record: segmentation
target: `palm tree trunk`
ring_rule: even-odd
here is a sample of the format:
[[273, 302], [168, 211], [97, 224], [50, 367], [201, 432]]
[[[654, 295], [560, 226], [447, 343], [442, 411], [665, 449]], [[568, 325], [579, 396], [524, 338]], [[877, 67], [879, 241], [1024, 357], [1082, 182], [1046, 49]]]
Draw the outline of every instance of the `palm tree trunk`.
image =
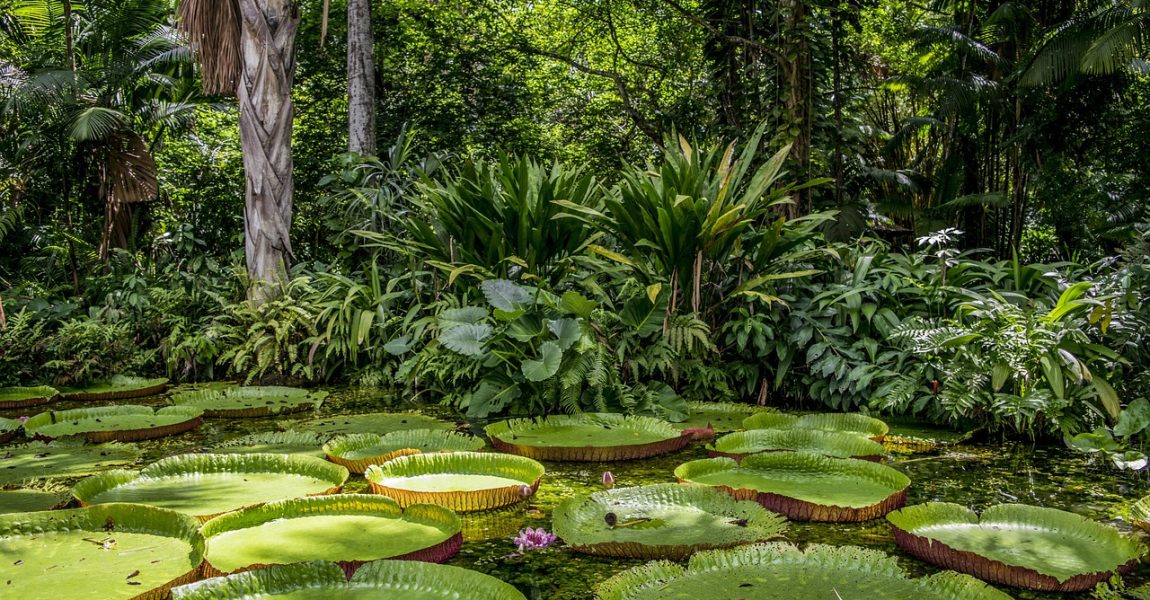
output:
[[246, 180], [245, 227], [245, 252], [249, 278], [249, 297], [258, 303], [278, 294], [280, 285], [286, 282], [292, 251], [289, 235], [292, 218], [292, 203], [294, 190], [291, 145], [293, 110], [291, 91], [295, 66], [295, 38], [299, 23], [298, 7], [293, 3], [276, 0], [240, 0], [242, 65], [237, 93], [240, 110], [239, 124]]
[[349, 152], [371, 155], [376, 153], [376, 128], [374, 108], [375, 91], [374, 80], [374, 55], [370, 0], [348, 0], [348, 36], [347, 59], [349, 114]]

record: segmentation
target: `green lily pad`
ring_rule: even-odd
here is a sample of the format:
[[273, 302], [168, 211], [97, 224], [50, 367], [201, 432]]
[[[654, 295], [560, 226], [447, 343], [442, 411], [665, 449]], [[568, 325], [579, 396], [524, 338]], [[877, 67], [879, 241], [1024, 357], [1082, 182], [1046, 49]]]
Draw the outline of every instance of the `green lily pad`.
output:
[[[210, 574], [224, 574], [256, 567], [320, 560], [336, 561], [350, 573], [366, 562], [383, 559], [426, 560], [432, 562], [443, 562], [458, 552], [462, 540], [460, 519], [453, 511], [434, 505], [416, 505], [403, 509], [390, 497], [368, 494], [339, 494], [333, 495], [275, 501], [222, 515], [204, 523], [202, 532], [208, 541], [206, 572]], [[286, 545], [283, 540], [294, 540]]]
[[195, 580], [204, 554], [204, 541], [194, 520], [177, 513], [146, 506], [125, 504], [110, 504], [83, 509], [0, 515], [0, 577], [5, 597], [27, 599], [105, 600], [166, 597], [170, 587]]
[[485, 431], [497, 450], [540, 460], [569, 461], [608, 461], [638, 459], [667, 453], [681, 449], [690, 442], [691, 437], [665, 421], [651, 417], [624, 415], [609, 413], [582, 413], [573, 415], [555, 415], [539, 419], [519, 419], [499, 421], [486, 426]]
[[374, 492], [392, 497], [405, 507], [420, 503], [435, 504], [463, 512], [500, 508], [522, 500], [533, 494], [537, 489], [545, 469], [540, 463], [525, 457], [491, 453], [467, 452], [408, 454], [379, 465], [371, 465], [365, 472], [365, 477]]
[[74, 388], [63, 388], [59, 390], [63, 400], [76, 401], [115, 400], [137, 398], [156, 395], [162, 393], [166, 388], [169, 379], [163, 378], [146, 378], [116, 375], [106, 379], [94, 381], [84, 387]]
[[323, 446], [323, 452], [331, 462], [345, 466], [353, 473], [362, 473], [372, 464], [381, 464], [393, 458], [407, 454], [448, 451], [475, 451], [484, 448], [484, 441], [477, 437], [444, 430], [422, 429], [395, 431], [383, 435], [371, 434], [354, 434], [336, 437]]
[[131, 502], [162, 507], [198, 517], [202, 520], [243, 507], [286, 498], [335, 493], [341, 489], [349, 474], [345, 468], [314, 457], [267, 454], [187, 454], [162, 459], [147, 466], [138, 473], [129, 471], [109, 471], [80, 481], [73, 489], [73, 496], [86, 506], [114, 502]]
[[253, 434], [223, 442], [212, 451], [216, 453], [231, 453], [235, 454], [254, 453], [261, 453], [303, 455], [324, 458], [323, 443], [319, 434], [308, 432], [285, 431], [287, 432], [269, 432]]
[[676, 468], [675, 475], [679, 480], [715, 486], [731, 494], [738, 499], [755, 500], [769, 510], [785, 515], [792, 520], [845, 522], [875, 519], [905, 504], [906, 493], [911, 481], [903, 473], [882, 464], [854, 459], [838, 459], [810, 453], [782, 451], [750, 455], [738, 462], [726, 457], [688, 462]]
[[763, 508], [754, 502], [735, 500], [729, 495], [709, 487], [670, 483], [610, 490], [568, 499], [558, 506], [553, 517], [555, 533], [573, 549], [585, 553], [617, 557], [682, 559], [699, 550], [728, 547], [764, 541], [780, 536], [787, 526], [784, 518]]
[[879, 460], [884, 453], [884, 445], [856, 434], [808, 429], [781, 430], [777, 429], [752, 429], [723, 436], [707, 447], [711, 457], [722, 456], [739, 459], [748, 455], [764, 452], [784, 450], [808, 452], [839, 458], [858, 458], [868, 460]]
[[202, 411], [194, 407], [171, 406], [154, 410], [149, 406], [120, 405], [45, 412], [32, 417], [24, 424], [25, 430], [29, 436], [43, 441], [70, 436], [81, 436], [93, 444], [113, 441], [138, 441], [178, 434], [197, 428], [201, 423]]
[[383, 434], [395, 431], [415, 429], [430, 429], [451, 430], [455, 429], [455, 424], [417, 413], [366, 413], [362, 414], [333, 416], [302, 421], [277, 423], [281, 428], [301, 431], [314, 432], [329, 437], [337, 435], [360, 433], [368, 433]]
[[310, 391], [299, 388], [279, 386], [261, 386], [241, 387], [237, 386], [220, 389], [202, 389], [177, 393], [172, 396], [172, 402], [177, 405], [191, 406], [203, 409], [205, 417], [229, 417], [233, 418], [260, 417], [301, 412], [318, 409], [329, 393], [322, 391]]
[[113, 467], [129, 465], [136, 462], [140, 455], [139, 448], [130, 444], [111, 443], [102, 445], [87, 445], [75, 440], [63, 440], [51, 443], [35, 442], [0, 450], [0, 484], [11, 484], [38, 478], [66, 478], [86, 475]]
[[989, 508], [980, 516], [964, 506], [948, 503], [932, 502], [905, 508], [887, 515], [887, 519], [894, 527], [896, 542], [909, 553], [926, 561], [997, 583], [1035, 590], [1068, 592], [1088, 590], [1116, 573], [1132, 570], [1147, 549], [1142, 543], [1122, 535], [1116, 530], [1076, 514], [1055, 509], [1017, 504], [996, 505]]
[[173, 589], [172, 600], [352, 600], [527, 600], [514, 587], [490, 576], [463, 568], [416, 561], [376, 561], [363, 566], [348, 580], [339, 566], [328, 562], [310, 562], [277, 566], [202, 581]]
[[768, 408], [750, 404], [721, 402], [688, 402], [689, 417], [684, 421], [673, 425], [680, 429], [698, 429], [710, 427], [715, 433], [723, 433], [742, 429], [744, 419], [757, 413], [772, 411]]
[[18, 434], [22, 424], [21, 422], [17, 420], [4, 418], [0, 417], [0, 444], [9, 442]]
[[66, 487], [56, 491], [49, 491], [34, 489], [0, 490], [0, 514], [45, 511], [59, 507], [68, 502], [70, 496]]
[[59, 398], [61, 394], [53, 387], [43, 386], [35, 387], [6, 387], [0, 388], [0, 410], [14, 409], [40, 405], [49, 403]]
[[723, 598], [747, 600], [845, 599], [894, 600], [1009, 600], [1009, 596], [972, 577], [952, 572], [944, 572], [918, 579], [909, 577], [899, 566], [895, 558], [878, 551], [851, 546], [839, 547], [813, 543], [802, 550], [788, 543], [776, 542], [701, 552], [692, 556], [687, 567], [662, 560], [630, 569], [602, 583], [596, 590], [597, 600], [680, 600], [707, 598]]
[[745, 429], [812, 429], [853, 433], [864, 435], [880, 442], [889, 431], [888, 425], [879, 419], [856, 413], [827, 413], [796, 415], [770, 412], [753, 415], [745, 419], [743, 423]]

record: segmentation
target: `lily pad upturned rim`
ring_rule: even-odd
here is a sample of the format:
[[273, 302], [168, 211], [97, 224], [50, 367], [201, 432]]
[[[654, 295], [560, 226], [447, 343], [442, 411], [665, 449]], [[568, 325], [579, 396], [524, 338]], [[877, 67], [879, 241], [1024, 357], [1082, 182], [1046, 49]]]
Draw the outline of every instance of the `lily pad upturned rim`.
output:
[[[202, 422], [202, 411], [191, 407], [169, 406], [156, 409], [150, 406], [132, 405], [115, 405], [107, 406], [42, 412], [30, 418], [24, 424], [25, 431], [30, 437], [44, 441], [75, 436], [84, 438], [90, 443], [121, 442], [131, 442], [158, 438], [181, 433], [197, 428]], [[120, 416], [143, 416], [145, 415], [157, 417], [166, 416], [180, 417], [181, 420], [165, 425], [132, 429], [85, 431], [58, 436], [52, 436], [36, 431], [45, 426], [54, 424], [58, 421], [106, 418]]]
[[17, 420], [0, 417], [0, 444], [6, 443], [14, 439], [21, 429], [22, 423]]
[[[349, 475], [345, 468], [316, 457], [295, 455], [250, 453], [246, 454], [185, 454], [168, 457], [149, 464], [139, 471], [111, 470], [81, 480], [72, 488], [72, 496], [83, 506], [100, 504], [90, 504], [89, 500], [100, 494], [142, 478], [158, 478], [192, 474], [277, 472], [308, 476], [326, 481], [330, 487], [314, 495], [334, 494], [340, 492]], [[236, 507], [229, 510], [211, 514], [194, 516], [202, 522], [224, 513], [265, 502], [257, 502]]]
[[[374, 493], [386, 495], [396, 500], [402, 507], [417, 504], [437, 504], [462, 513], [494, 509], [514, 504], [535, 493], [545, 472], [544, 466], [531, 458], [506, 454], [477, 452], [453, 452], [447, 453], [414, 454], [399, 457], [382, 464], [369, 466], [364, 475]], [[398, 489], [381, 484], [384, 478], [429, 475], [434, 474], [488, 475], [508, 478], [522, 483], [484, 490], [443, 492]]]
[[75, 401], [122, 400], [156, 395], [162, 393], [166, 389], [169, 379], [165, 378], [147, 378], [130, 376], [116, 375], [111, 377], [90, 382], [87, 386], [78, 388], [64, 388], [59, 390], [63, 400]]
[[786, 541], [741, 546], [734, 548], [703, 551], [692, 556], [687, 566], [667, 561], [654, 561], [617, 574], [596, 587], [596, 600], [631, 600], [640, 594], [674, 587], [675, 581], [706, 573], [725, 571], [743, 566], [753, 566], [763, 571], [774, 569], [811, 569], [819, 571], [838, 571], [855, 572], [860, 577], [879, 578], [907, 583], [918, 587], [925, 593], [934, 592], [954, 600], [1009, 600], [1009, 596], [973, 577], [948, 571], [921, 578], [911, 578], [899, 565], [896, 558], [877, 550], [851, 546], [834, 546], [823, 544], [811, 544], [802, 549]]
[[[452, 431], [436, 429], [412, 429], [393, 431], [382, 435], [367, 433], [338, 436], [323, 444], [323, 452], [330, 461], [344, 466], [354, 473], [363, 473], [371, 464], [381, 464], [399, 456], [424, 452], [419, 448], [430, 443], [438, 447], [430, 452], [447, 451], [477, 451], [483, 448], [485, 444], [481, 438]], [[363, 458], [348, 458], [347, 453], [371, 449], [377, 447], [381, 448], [377, 454]]]
[[[665, 421], [652, 417], [611, 413], [581, 413], [572, 415], [554, 415], [539, 419], [512, 419], [495, 422], [484, 427], [493, 447], [502, 452], [519, 455], [538, 460], [546, 460], [562, 462], [602, 462], [641, 459], [676, 451], [688, 445], [692, 439], [691, 433], [682, 431]], [[608, 422], [612, 427], [652, 433], [664, 436], [661, 440], [636, 444], [608, 446], [539, 446], [513, 442], [512, 438], [515, 434], [546, 426], [566, 425], [579, 426]]]
[[[618, 488], [570, 498], [560, 503], [553, 513], [553, 531], [573, 550], [594, 555], [644, 559], [683, 559], [698, 551], [767, 541], [780, 536], [786, 528], [786, 518], [767, 510], [755, 502], [736, 500], [728, 494], [708, 486], [688, 484], [665, 483], [626, 488]], [[644, 504], [655, 507], [671, 505], [690, 507], [722, 517], [743, 522], [732, 527], [707, 532], [708, 541], [691, 544], [662, 544], [637, 540], [621, 541], [612, 536], [613, 529], [602, 530], [607, 513], [625, 510], [616, 506], [635, 506]]]
[[525, 596], [511, 585], [491, 576], [464, 568], [418, 561], [400, 560], [382, 560], [364, 564], [350, 579], [346, 579], [343, 570], [336, 564], [324, 561], [314, 561], [274, 566], [227, 576], [207, 579], [177, 588], [172, 591], [172, 600], [244, 600], [253, 594], [276, 595], [304, 589], [313, 590], [330, 590], [335, 598], [339, 592], [349, 589], [383, 590], [387, 589], [406, 590], [416, 589], [441, 590], [469, 600], [526, 600]]
[[[301, 432], [289, 430], [255, 433], [223, 441], [212, 449], [211, 453], [261, 453], [284, 454], [302, 454], [321, 458], [325, 456], [322, 450], [322, 439], [318, 434], [311, 432]], [[272, 449], [252, 449], [261, 446], [274, 446], [308, 448], [304, 453], [296, 450], [287, 451], [282, 448]]]
[[[461, 519], [450, 509], [435, 505], [419, 504], [403, 508], [392, 498], [375, 494], [333, 494], [324, 496], [314, 496], [273, 501], [216, 516], [202, 524], [201, 532], [210, 545], [210, 540], [219, 535], [289, 518], [323, 515], [332, 516], [346, 515], [401, 518], [433, 526], [443, 531], [447, 537], [441, 542], [403, 555], [382, 557], [372, 560], [409, 560], [439, 563], [448, 560], [458, 552], [463, 540]], [[351, 577], [362, 565], [373, 561], [353, 560], [336, 560], [347, 577]], [[213, 577], [228, 574], [212, 566], [210, 552], [203, 565], [202, 576]], [[253, 564], [229, 573], [269, 568], [274, 564]]]
[[808, 501], [772, 492], [748, 488], [735, 488], [723, 485], [713, 486], [741, 500], [754, 500], [767, 509], [797, 521], [840, 522], [856, 522], [877, 519], [905, 505], [910, 481], [906, 475], [895, 469], [878, 463], [855, 459], [838, 459], [811, 453], [782, 451], [751, 455], [740, 461], [724, 457], [691, 461], [678, 466], [674, 473], [679, 482], [696, 482], [691, 478], [735, 468], [797, 470], [849, 472], [875, 480], [889, 488], [891, 493], [879, 501], [861, 507], [839, 506]]
[[[210, 388], [185, 391], [174, 394], [171, 399], [174, 405], [196, 406], [203, 409], [205, 418], [253, 418], [291, 414], [318, 409], [329, 394], [325, 391], [317, 391], [285, 386], [230, 386], [221, 388]], [[227, 401], [232, 398], [267, 397], [272, 396], [297, 400], [289, 404], [280, 406], [274, 405], [243, 406], [227, 407]]]
[[[880, 461], [885, 452], [883, 445], [868, 438], [856, 434], [812, 429], [752, 429], [728, 434], [717, 439], [714, 443], [707, 446], [708, 454], [712, 457], [727, 457], [739, 460], [751, 454], [776, 451], [797, 451], [810, 452], [838, 458], [853, 458], [874, 461]], [[762, 448], [755, 451], [751, 448]]]
[[743, 421], [744, 429], [815, 429], [858, 433], [866, 436], [880, 443], [889, 432], [889, 426], [882, 420], [858, 413], [816, 413], [800, 415], [775, 412], [764, 412], [750, 416]]
[[191, 568], [187, 573], [150, 590], [142, 590], [133, 600], [166, 598], [170, 589], [197, 580], [206, 549], [205, 539], [196, 520], [178, 512], [145, 505], [126, 503], [108, 503], [84, 508], [0, 515], [0, 537], [28, 534], [40, 534], [50, 531], [66, 531], [80, 529], [104, 534], [107, 523], [113, 522], [118, 530], [123, 531], [173, 537], [187, 541], [192, 549], [190, 557]]
[[1150, 494], [1141, 498], [1131, 505], [1129, 509], [1129, 515], [1132, 522], [1137, 526], [1145, 531], [1150, 532]]
[[[943, 502], [932, 502], [908, 507], [886, 515], [893, 528], [896, 543], [913, 556], [942, 567], [970, 574], [986, 581], [1032, 590], [1067, 592], [1086, 591], [1117, 573], [1126, 573], [1133, 569], [1147, 550], [1142, 543], [1123, 535], [1116, 530], [1077, 514], [1050, 508], [1019, 504], [1000, 504], [989, 507], [980, 515], [965, 506]], [[1077, 574], [1064, 579], [1024, 565], [1013, 564], [954, 547], [929, 536], [929, 527], [955, 523], [977, 525], [987, 523], [1022, 524], [1032, 528], [1062, 530], [1069, 536], [1082, 538], [1082, 543], [1094, 548], [1101, 544], [1115, 545], [1128, 560], [1107, 570]]]
[[0, 387], [0, 409], [12, 409], [36, 406], [47, 404], [59, 399], [61, 393], [56, 389], [49, 386], [17, 386], [13, 387]]

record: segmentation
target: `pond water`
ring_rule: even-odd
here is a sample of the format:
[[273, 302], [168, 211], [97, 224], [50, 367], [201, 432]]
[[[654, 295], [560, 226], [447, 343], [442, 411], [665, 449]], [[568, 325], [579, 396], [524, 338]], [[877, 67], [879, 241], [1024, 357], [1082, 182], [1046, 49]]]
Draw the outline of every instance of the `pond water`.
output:
[[[987, 444], [954, 444], [935, 454], [897, 455], [888, 462], [911, 478], [908, 505], [930, 501], [947, 501], [966, 505], [980, 511], [992, 504], [1018, 502], [1072, 511], [1143, 536], [1121, 517], [1128, 504], [1150, 491], [1150, 484], [1145, 475], [1121, 471], [1061, 447], [1012, 442]], [[465, 541], [459, 554], [447, 563], [491, 574], [516, 586], [529, 597], [559, 600], [592, 598], [592, 585], [644, 561], [592, 557], [567, 551], [560, 546], [518, 555], [511, 540], [522, 527], [551, 527], [551, 511], [562, 499], [601, 490], [602, 471], [611, 470], [619, 487], [674, 481], [673, 469], [681, 463], [707, 457], [702, 444], [696, 443], [681, 451], [654, 459], [608, 463], [549, 463], [540, 490], [530, 501], [505, 510], [463, 516]], [[381, 411], [418, 411], [448, 420], [457, 420], [446, 409], [436, 406], [419, 406], [396, 400], [374, 390], [336, 389], [316, 414], [248, 419], [207, 419], [199, 430], [170, 438], [139, 443], [144, 452], [142, 464], [170, 455], [207, 450], [246, 434], [281, 430], [285, 421], [300, 418]], [[855, 524], [790, 523], [784, 539], [800, 545], [811, 542], [870, 547], [899, 556], [903, 567], [917, 576], [932, 573], [938, 569], [899, 553], [884, 519]], [[1085, 598], [1089, 594], [1036, 594], [1003, 589], [1019, 598]], [[1141, 567], [1125, 580], [1130, 587], [1150, 582], [1150, 569]], [[345, 490], [351, 492], [368, 491], [362, 476], [352, 475]], [[894, 432], [929, 437], [932, 432], [895, 425]], [[481, 436], [483, 423], [457, 422], [458, 427]], [[52, 405], [53, 410], [94, 405], [90, 402]], [[2, 414], [9, 417], [35, 414], [40, 409], [26, 409]], [[163, 397], [121, 403], [161, 404]]]

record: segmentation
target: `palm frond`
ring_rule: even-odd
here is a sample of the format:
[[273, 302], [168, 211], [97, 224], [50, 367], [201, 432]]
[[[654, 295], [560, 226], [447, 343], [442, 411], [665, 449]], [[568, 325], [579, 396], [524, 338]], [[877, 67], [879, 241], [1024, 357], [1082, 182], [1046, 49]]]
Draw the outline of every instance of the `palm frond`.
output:
[[188, 39], [197, 56], [201, 69], [201, 76], [205, 93], [230, 95], [236, 92], [242, 66], [241, 33], [241, 17], [237, 0], [182, 0], [178, 8], [177, 27]]

